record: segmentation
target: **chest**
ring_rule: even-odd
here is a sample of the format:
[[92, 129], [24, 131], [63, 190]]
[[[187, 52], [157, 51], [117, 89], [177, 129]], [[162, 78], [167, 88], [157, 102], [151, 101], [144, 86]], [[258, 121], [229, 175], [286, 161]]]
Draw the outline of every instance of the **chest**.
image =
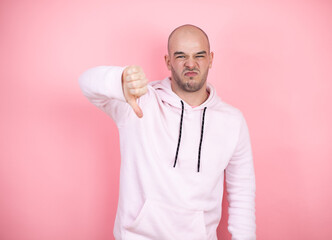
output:
[[203, 124], [203, 111], [198, 111], [184, 112], [181, 125], [181, 113], [166, 109], [159, 115], [147, 113], [144, 125], [142, 127], [150, 144], [152, 150], [162, 164], [169, 166], [173, 166], [176, 157], [176, 167], [184, 171], [196, 172], [199, 163], [200, 172], [220, 174], [226, 167], [232, 155], [236, 145], [239, 127], [236, 121], [234, 121], [225, 114], [207, 109], [204, 119], [204, 127]]

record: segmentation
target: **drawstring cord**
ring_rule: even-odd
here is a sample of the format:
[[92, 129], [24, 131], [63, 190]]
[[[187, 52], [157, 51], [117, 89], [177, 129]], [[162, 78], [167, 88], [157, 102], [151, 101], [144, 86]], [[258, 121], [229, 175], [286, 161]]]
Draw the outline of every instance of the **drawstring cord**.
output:
[[[198, 155], [197, 171], [198, 173], [200, 169], [200, 165], [201, 149], [203, 139], [204, 127], [205, 114], [207, 107], [205, 107], [203, 112], [202, 123], [201, 132], [199, 148]], [[173, 167], [175, 167], [177, 161], [180, 144], [181, 140], [182, 130], [183, 117], [184, 109], [184, 104], [182, 100], [181, 99], [182, 110], [181, 115], [180, 126], [178, 142], [177, 147], [175, 159]]]
[[180, 145], [182, 130], [183, 115], [184, 111], [184, 104], [182, 100], [181, 99], [182, 109], [181, 115], [180, 126], [179, 135], [177, 147], [175, 159], [173, 167], [175, 167], [178, 155], [178, 153]]
[[202, 123], [201, 132], [200, 142], [198, 156], [198, 161], [197, 172], [199, 172], [200, 167], [200, 163], [201, 149], [203, 137], [204, 127], [204, 123], [206, 108], [208, 107], [205, 107], [203, 113]]

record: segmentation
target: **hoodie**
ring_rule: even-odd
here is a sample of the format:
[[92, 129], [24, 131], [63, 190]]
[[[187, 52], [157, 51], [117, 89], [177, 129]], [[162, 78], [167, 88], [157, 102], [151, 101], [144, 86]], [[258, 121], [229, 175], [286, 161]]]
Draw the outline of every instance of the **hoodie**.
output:
[[125, 67], [109, 66], [99, 66], [86, 70], [79, 78], [80, 88], [89, 101], [106, 113], [114, 120], [119, 131], [121, 160], [118, 206], [113, 231], [116, 240], [217, 240], [216, 230], [221, 220], [224, 176], [229, 204], [228, 229], [232, 236], [232, 240], [256, 240], [255, 205], [255, 176], [250, 139], [247, 124], [240, 110], [222, 101], [211, 84], [207, 82], [208, 99], [199, 106], [193, 108], [172, 91], [169, 78], [148, 83], [148, 92], [136, 100], [143, 112], [143, 117], [139, 119], [124, 98], [121, 79]]

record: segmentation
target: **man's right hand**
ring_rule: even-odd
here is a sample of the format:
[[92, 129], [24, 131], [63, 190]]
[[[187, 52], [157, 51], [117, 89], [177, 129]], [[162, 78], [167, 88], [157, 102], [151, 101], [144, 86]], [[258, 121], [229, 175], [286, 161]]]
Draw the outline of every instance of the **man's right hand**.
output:
[[132, 108], [136, 114], [139, 118], [143, 117], [143, 113], [141, 109], [138, 105], [136, 101], [136, 99], [147, 93], [147, 87], [148, 81], [141, 67], [136, 65], [132, 65], [125, 68], [122, 75], [122, 84], [123, 88], [124, 96], [127, 102]]

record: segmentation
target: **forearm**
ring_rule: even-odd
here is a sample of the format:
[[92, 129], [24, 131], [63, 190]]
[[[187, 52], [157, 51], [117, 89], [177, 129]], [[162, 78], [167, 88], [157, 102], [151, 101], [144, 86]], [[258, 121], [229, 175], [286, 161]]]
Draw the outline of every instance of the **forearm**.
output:
[[82, 73], [79, 78], [79, 84], [83, 94], [87, 97], [89, 101], [106, 113], [118, 124], [123, 124], [130, 113], [128, 105], [124, 96], [122, 84], [122, 74], [125, 67], [109, 66], [97, 66], [89, 69]]
[[256, 188], [254, 167], [249, 134], [245, 120], [242, 118], [241, 128], [240, 129], [238, 142], [234, 153], [226, 169], [226, 186], [228, 195], [229, 209], [228, 229], [232, 235], [232, 240], [256, 240], [255, 195]]
[[125, 67], [109, 66], [99, 66], [97, 67], [91, 68], [82, 73], [79, 78], [79, 84], [82, 91], [85, 96], [93, 103], [99, 105], [99, 103], [106, 99], [114, 99], [121, 100], [125, 102], [125, 100], [122, 88], [122, 73]]

